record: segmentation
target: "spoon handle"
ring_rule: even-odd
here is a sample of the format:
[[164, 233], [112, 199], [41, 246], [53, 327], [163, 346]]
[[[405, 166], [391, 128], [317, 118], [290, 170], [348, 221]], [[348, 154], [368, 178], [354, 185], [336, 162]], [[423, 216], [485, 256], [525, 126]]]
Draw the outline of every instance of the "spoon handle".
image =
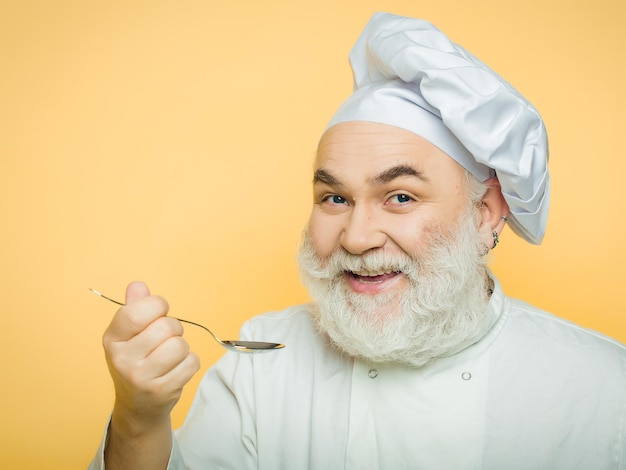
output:
[[191, 321], [175, 317], [171, 317], [176, 319], [181, 322], [193, 325], [199, 327], [203, 329], [212, 335], [215, 340], [220, 343], [223, 343], [211, 330], [204, 326], [198, 323]]
[[[210, 333], [215, 340], [219, 343], [224, 344], [211, 330], [204, 326], [198, 323], [191, 321], [175, 317], [171, 317], [181, 322], [193, 325], [201, 328]], [[126, 304], [118, 301], [109, 297], [94, 289], [89, 288], [92, 292], [101, 297], [109, 301], [121, 306], [125, 306]]]

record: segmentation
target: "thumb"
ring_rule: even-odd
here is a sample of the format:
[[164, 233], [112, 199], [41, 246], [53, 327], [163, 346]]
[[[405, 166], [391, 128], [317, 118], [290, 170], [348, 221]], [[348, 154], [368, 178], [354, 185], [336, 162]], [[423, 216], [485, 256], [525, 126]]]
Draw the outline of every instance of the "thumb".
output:
[[126, 291], [125, 300], [126, 304], [129, 304], [150, 296], [149, 290], [147, 286], [144, 282], [132, 282], [127, 286]]

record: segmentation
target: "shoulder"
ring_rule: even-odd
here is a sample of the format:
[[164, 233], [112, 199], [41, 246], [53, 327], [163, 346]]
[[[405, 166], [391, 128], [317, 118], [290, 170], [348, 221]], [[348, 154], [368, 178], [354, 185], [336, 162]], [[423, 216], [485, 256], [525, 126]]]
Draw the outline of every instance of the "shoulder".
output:
[[244, 323], [241, 329], [239, 338], [248, 341], [265, 341], [285, 344], [285, 348], [257, 354], [243, 354], [232, 352], [226, 352], [214, 366], [209, 369], [207, 376], [211, 377], [215, 376], [232, 388], [239, 380], [241, 388], [245, 391], [251, 382], [250, 377], [260, 371], [267, 376], [275, 377], [302, 360], [310, 360], [309, 356], [313, 355], [320, 349], [310, 313], [310, 305], [304, 304], [290, 307], [280, 311], [269, 312], [253, 317]]
[[227, 354], [240, 370], [247, 368], [258, 379], [254, 381], [259, 388], [265, 384], [290, 383], [295, 380], [301, 385], [307, 383], [313, 376], [313, 370], [319, 380], [326, 370], [339, 370], [349, 366], [350, 361], [333, 348], [327, 336], [319, 332], [315, 326], [312, 303], [293, 306], [280, 311], [268, 312], [252, 318], [243, 325], [240, 335], [240, 339], [275, 342], [284, 344], [285, 348], [268, 353], [258, 354]]
[[579, 370], [585, 367], [594, 367], [598, 372], [617, 369], [622, 377], [626, 377], [626, 346], [615, 339], [590, 329], [581, 326], [519, 300], [507, 298], [508, 305], [506, 325], [501, 333], [502, 339], [508, 343], [512, 349], [527, 354], [529, 358], [535, 358], [540, 361], [554, 361], [564, 367], [570, 366]]
[[520, 300], [514, 299], [509, 299], [511, 306], [511, 320], [520, 326], [524, 326], [534, 331], [543, 335], [554, 336], [566, 342], [573, 342], [577, 344], [583, 345], [587, 344], [610, 349], [626, 354], [626, 346], [615, 339], [593, 330], [584, 327], [546, 311], [533, 306]]
[[[242, 335], [258, 335], [262, 333], [267, 333], [273, 335], [283, 335], [290, 336], [302, 334], [311, 334], [314, 328], [311, 313], [311, 304], [302, 304], [289, 307], [283, 310], [269, 312], [256, 316], [245, 322], [242, 328]], [[281, 338], [274, 338], [277, 340]]]
[[315, 326], [312, 304], [302, 304], [289, 307], [283, 310], [265, 313], [252, 318], [242, 326], [240, 337], [247, 340], [256, 340], [282, 343], [286, 345], [285, 350], [281, 350], [280, 357], [298, 357], [303, 361], [305, 357], [329, 354], [329, 341], [326, 335], [319, 333]]

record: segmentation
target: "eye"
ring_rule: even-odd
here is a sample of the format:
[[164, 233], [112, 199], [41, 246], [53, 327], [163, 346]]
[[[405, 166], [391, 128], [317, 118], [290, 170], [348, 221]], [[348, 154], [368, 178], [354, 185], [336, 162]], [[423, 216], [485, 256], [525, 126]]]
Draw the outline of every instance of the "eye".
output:
[[342, 213], [349, 208], [350, 204], [348, 200], [344, 197], [337, 194], [330, 194], [326, 193], [319, 196], [316, 203], [323, 211], [329, 214], [337, 214]]
[[385, 200], [384, 205], [387, 210], [392, 212], [403, 213], [411, 211], [417, 207], [418, 198], [411, 193], [405, 192], [393, 192], [390, 194], [388, 194]]
[[342, 205], [347, 203], [346, 199], [344, 197], [337, 195], [329, 195], [322, 198], [321, 202], [333, 205]]
[[389, 200], [391, 204], [405, 204], [415, 200], [414, 198], [406, 194], [402, 193], [398, 194], [396, 194], [390, 197]]

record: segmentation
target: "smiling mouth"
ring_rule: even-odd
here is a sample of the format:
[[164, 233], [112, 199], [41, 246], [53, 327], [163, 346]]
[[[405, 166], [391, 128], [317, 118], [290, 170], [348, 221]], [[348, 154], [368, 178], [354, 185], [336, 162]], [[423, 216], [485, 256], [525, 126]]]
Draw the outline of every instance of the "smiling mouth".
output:
[[349, 271], [348, 274], [360, 282], [365, 283], [381, 283], [387, 280], [400, 274], [400, 271], [387, 270], [382, 271]]

